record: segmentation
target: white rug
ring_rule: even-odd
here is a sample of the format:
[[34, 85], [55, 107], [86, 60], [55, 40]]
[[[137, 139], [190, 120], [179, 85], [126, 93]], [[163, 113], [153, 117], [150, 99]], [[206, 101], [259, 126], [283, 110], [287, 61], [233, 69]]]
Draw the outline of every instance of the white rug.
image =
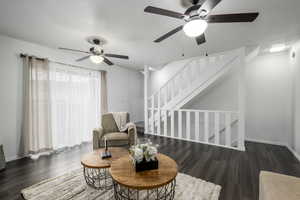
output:
[[[113, 189], [108, 191], [100, 190], [96, 190], [86, 185], [83, 175], [82, 169], [78, 169], [70, 173], [67, 173], [61, 176], [43, 181], [39, 183], [22, 190], [21, 192], [25, 200], [113, 200]], [[218, 200], [221, 189], [221, 186], [190, 176], [185, 174], [179, 173], [176, 179], [176, 185], [175, 200]]]

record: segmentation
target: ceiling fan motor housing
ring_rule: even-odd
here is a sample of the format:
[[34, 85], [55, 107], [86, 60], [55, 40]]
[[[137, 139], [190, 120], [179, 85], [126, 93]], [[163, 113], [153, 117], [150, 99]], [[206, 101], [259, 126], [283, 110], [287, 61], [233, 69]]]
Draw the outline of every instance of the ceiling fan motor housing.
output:
[[93, 43], [96, 45], [100, 45], [100, 40], [98, 39], [93, 39]]
[[94, 54], [95, 55], [102, 55], [104, 52], [104, 50], [96, 46], [97, 47], [92, 47], [90, 48], [90, 52]]
[[183, 14], [185, 15], [184, 19], [186, 22], [196, 19], [204, 19], [207, 15], [207, 11], [203, 9], [199, 10], [200, 9], [202, 5], [195, 5], [187, 9], [185, 13]]

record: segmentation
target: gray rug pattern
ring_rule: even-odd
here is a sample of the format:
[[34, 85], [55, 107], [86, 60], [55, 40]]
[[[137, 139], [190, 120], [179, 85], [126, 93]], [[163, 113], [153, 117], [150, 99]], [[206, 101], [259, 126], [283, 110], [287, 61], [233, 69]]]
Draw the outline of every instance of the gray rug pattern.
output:
[[[108, 191], [102, 190], [96, 190], [86, 185], [83, 175], [82, 168], [55, 178], [45, 180], [39, 183], [24, 189], [21, 192], [25, 200], [113, 200], [113, 189]], [[176, 185], [175, 200], [218, 200], [221, 189], [221, 186], [208, 182], [185, 174], [179, 173], [176, 179]]]

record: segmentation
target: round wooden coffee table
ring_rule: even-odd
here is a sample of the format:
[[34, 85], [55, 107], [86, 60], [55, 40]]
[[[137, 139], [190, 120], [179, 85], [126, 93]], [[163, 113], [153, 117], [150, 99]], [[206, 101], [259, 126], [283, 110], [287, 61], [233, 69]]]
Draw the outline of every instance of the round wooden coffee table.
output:
[[175, 161], [169, 157], [163, 154], [158, 154], [157, 158], [159, 162], [159, 168], [155, 170], [149, 170], [140, 172], [136, 172], [132, 163], [132, 161], [129, 155], [122, 157], [111, 164], [110, 172], [113, 180], [115, 200], [136, 200], [141, 199], [166, 200], [170, 200], [174, 199], [175, 192], [176, 178], [178, 172], [177, 165]]
[[112, 180], [108, 170], [108, 168], [110, 168], [112, 161], [116, 160], [123, 156], [128, 156], [129, 154], [128, 150], [124, 148], [112, 147], [107, 150], [111, 152], [112, 156], [111, 158], [101, 159], [101, 154], [104, 150], [104, 148], [95, 150], [92, 152], [88, 153], [83, 156], [81, 160], [81, 164], [83, 165], [83, 172], [86, 183], [90, 186], [96, 189], [111, 189], [112, 187]]

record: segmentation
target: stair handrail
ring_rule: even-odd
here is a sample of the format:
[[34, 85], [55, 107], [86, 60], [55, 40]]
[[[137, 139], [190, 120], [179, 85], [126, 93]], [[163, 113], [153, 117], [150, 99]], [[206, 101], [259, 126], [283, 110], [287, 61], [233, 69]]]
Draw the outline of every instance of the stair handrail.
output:
[[154, 96], [158, 94], [162, 89], [163, 88], [168, 85], [169, 81], [170, 82], [178, 75], [189, 66], [189, 64], [198, 59], [204, 59], [204, 57], [193, 57], [195, 58], [191, 58], [184, 66], [184, 67], [178, 70], [177, 71], [171, 78], [156, 91], [149, 97], [147, 98], [150, 99], [151, 99], [151, 96]]
[[200, 57], [196, 57], [190, 58], [190, 60], [186, 63], [185, 63], [184, 67], [178, 70], [169, 80], [153, 93], [152, 94], [149, 98], [148, 96], [148, 100], [151, 100], [151, 96], [156, 96], [162, 89], [163, 88], [168, 85], [169, 81], [170, 82], [178, 75], [183, 71], [189, 66], [190, 66], [189, 64], [196, 60], [208, 59], [214, 57], [224, 56], [224, 54], [227, 55], [234, 52], [238, 51], [240, 49], [233, 49], [235, 50], [221, 52], [219, 53], [212, 54], [211, 56]]
[[[220, 73], [224, 70], [224, 67], [229, 65], [233, 62], [239, 57], [237, 56], [236, 56], [230, 60], [231, 61], [225, 64], [227, 65], [225, 65], [220, 69], [214, 73], [214, 76]], [[212, 76], [210, 77], [202, 83], [201, 83], [199, 87], [198, 85], [198, 89], [200, 87], [209, 81], [214, 77]], [[176, 103], [175, 107], [177, 105]]]

